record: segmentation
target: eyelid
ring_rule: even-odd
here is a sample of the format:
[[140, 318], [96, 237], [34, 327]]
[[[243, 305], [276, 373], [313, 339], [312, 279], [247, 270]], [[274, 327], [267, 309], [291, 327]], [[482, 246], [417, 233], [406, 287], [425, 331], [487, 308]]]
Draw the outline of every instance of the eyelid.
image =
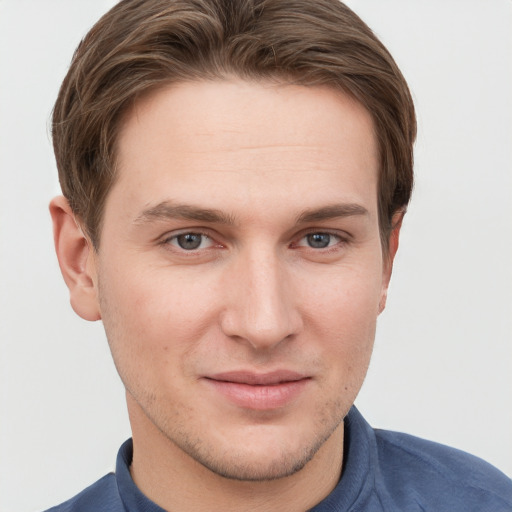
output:
[[[178, 252], [191, 254], [206, 250], [216, 246], [220, 246], [224, 245], [216, 241], [216, 237], [212, 236], [211, 230], [203, 228], [186, 228], [168, 232], [157, 239], [157, 243], [160, 245], [170, 247]], [[171, 243], [172, 241], [177, 240], [178, 237], [187, 234], [191, 234], [200, 235], [210, 240], [212, 244], [207, 247], [187, 250]]]
[[348, 242], [352, 238], [350, 234], [345, 231], [335, 230], [337, 229], [321, 228], [308, 228], [297, 235], [295, 239], [300, 241], [309, 235], [316, 234], [326, 234], [335, 237], [341, 241], [345, 241]]
[[172, 239], [170, 238], [175, 238], [181, 235], [189, 234], [199, 234], [211, 238], [215, 238], [212, 235], [212, 230], [204, 227], [186, 226], [188, 227], [174, 229], [167, 231], [162, 235], [157, 238], [162, 241]]
[[[158, 245], [170, 247], [177, 252], [191, 256], [200, 252], [206, 251], [214, 247], [225, 248], [226, 244], [217, 240], [221, 237], [209, 228], [197, 227], [188, 227], [168, 232], [157, 239]], [[305, 229], [296, 235], [288, 247], [293, 248], [301, 248], [310, 249], [311, 251], [320, 252], [334, 251], [347, 244], [352, 240], [352, 236], [347, 232], [334, 229], [313, 227]], [[170, 242], [185, 234], [197, 234], [207, 238], [212, 242], [208, 247], [186, 250]], [[311, 247], [306, 244], [300, 244], [307, 236], [312, 234], [326, 234], [336, 238], [337, 242], [324, 248], [315, 248]]]
[[[169, 238], [167, 242], [171, 244], [179, 250], [183, 250], [187, 252], [191, 252], [195, 251], [202, 250], [209, 248], [213, 245], [214, 242], [211, 237], [202, 233], [189, 232], [191, 233], [183, 233], [178, 235], [174, 235]], [[179, 239], [188, 235], [193, 235], [200, 238], [199, 246], [195, 248], [190, 249], [186, 249], [180, 246]], [[206, 247], [202, 246], [206, 244]]]

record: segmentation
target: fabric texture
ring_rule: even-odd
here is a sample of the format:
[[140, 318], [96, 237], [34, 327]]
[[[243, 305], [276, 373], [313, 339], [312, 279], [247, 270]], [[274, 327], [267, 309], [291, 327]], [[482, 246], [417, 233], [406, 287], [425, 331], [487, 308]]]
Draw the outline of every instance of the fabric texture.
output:
[[[333, 492], [310, 511], [315, 512], [512, 512], [512, 481], [497, 469], [482, 460], [461, 451], [401, 433], [372, 429], [354, 406], [345, 420], [344, 466], [342, 477]], [[132, 443], [130, 439], [121, 446], [118, 454], [115, 473], [110, 473], [67, 502], [52, 508], [48, 512], [165, 512], [162, 508], [152, 502], [134, 484], [129, 469], [132, 458]]]

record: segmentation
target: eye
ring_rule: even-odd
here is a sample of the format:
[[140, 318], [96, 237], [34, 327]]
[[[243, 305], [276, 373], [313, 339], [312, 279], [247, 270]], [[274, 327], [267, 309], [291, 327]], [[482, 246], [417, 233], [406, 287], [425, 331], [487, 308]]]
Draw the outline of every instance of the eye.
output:
[[200, 233], [188, 232], [180, 234], [168, 238], [166, 242], [174, 246], [186, 251], [191, 251], [204, 248], [211, 247], [213, 243], [211, 239], [207, 235]]
[[327, 248], [333, 246], [337, 244], [341, 241], [341, 237], [330, 233], [318, 232], [306, 234], [300, 241], [298, 246], [306, 246], [310, 247], [314, 249], [322, 249]]

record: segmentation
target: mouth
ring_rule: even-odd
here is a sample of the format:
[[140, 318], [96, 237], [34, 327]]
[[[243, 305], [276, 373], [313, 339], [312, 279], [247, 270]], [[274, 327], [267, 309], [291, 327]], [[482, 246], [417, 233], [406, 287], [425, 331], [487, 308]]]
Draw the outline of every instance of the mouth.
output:
[[262, 410], [279, 409], [292, 404], [299, 398], [312, 378], [296, 372], [285, 370], [280, 370], [264, 374], [259, 373], [240, 371], [220, 373], [203, 378], [214, 392], [234, 405], [245, 409]]

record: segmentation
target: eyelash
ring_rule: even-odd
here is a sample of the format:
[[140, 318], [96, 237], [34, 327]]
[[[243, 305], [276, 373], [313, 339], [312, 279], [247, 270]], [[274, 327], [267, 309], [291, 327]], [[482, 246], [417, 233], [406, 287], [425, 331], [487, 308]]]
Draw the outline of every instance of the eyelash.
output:
[[[216, 243], [214, 238], [207, 232], [198, 229], [180, 232], [163, 238], [159, 244], [169, 249], [169, 245], [174, 250], [185, 256], [192, 257], [216, 247], [223, 248], [223, 244]], [[350, 236], [347, 234], [343, 235], [338, 232], [334, 232], [327, 230], [312, 229], [300, 234], [299, 242], [294, 242], [289, 246], [293, 249], [303, 248], [311, 250], [317, 253], [328, 253], [335, 252], [346, 246], [350, 240]], [[197, 235], [210, 240], [213, 244], [209, 247], [192, 249], [188, 250], [171, 243], [183, 235]], [[317, 248], [306, 245], [298, 245], [310, 235], [327, 235], [338, 240], [332, 245]], [[202, 244], [204, 240], [199, 243]]]
[[[170, 235], [165, 237], [160, 243], [160, 245], [168, 247], [168, 246], [172, 246], [173, 250], [179, 251], [179, 252], [184, 254], [191, 255], [197, 254], [198, 251], [203, 251], [211, 248], [211, 247], [200, 249], [195, 249], [187, 250], [181, 247], [172, 244], [173, 241], [177, 241], [179, 237], [187, 235], [197, 235], [212, 241], [213, 245], [215, 245], [214, 239], [207, 233], [203, 231], [199, 230], [189, 230]], [[216, 245], [221, 246], [221, 243]], [[202, 244], [204, 240], [202, 240], [201, 243]]]
[[322, 230], [314, 229], [300, 235], [299, 242], [311, 235], [327, 235], [330, 237], [337, 239], [337, 242], [332, 245], [328, 245], [327, 247], [319, 248], [315, 248], [308, 245], [304, 246], [303, 245], [293, 244], [297, 247], [304, 247], [312, 250], [316, 252], [320, 252], [324, 253], [331, 252], [338, 250], [344, 246], [348, 243], [348, 236], [343, 236], [338, 232], [334, 232], [327, 230]]

